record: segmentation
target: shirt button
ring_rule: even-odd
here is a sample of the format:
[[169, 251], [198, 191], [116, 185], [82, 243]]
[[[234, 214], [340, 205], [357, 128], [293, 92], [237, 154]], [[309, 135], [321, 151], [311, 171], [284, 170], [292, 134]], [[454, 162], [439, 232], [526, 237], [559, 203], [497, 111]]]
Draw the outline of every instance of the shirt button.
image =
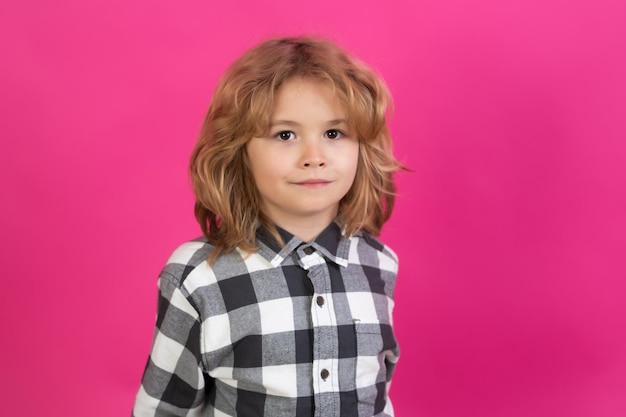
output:
[[320, 375], [323, 380], [325, 380], [327, 379], [329, 375], [329, 371], [327, 369], [323, 369], [320, 374]]
[[307, 255], [311, 255], [314, 251], [315, 253], [315, 249], [313, 247], [309, 246], [304, 248], [304, 253]]
[[316, 299], [316, 301], [317, 305], [321, 307], [322, 306], [323, 306], [325, 302], [324, 297], [320, 296], [319, 295]]

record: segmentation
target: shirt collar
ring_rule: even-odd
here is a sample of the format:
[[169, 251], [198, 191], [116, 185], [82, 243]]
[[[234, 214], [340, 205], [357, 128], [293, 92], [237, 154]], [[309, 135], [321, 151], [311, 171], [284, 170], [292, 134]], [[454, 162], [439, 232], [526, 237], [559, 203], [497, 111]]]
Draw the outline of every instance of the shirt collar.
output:
[[342, 237], [341, 228], [335, 221], [323, 230], [313, 242], [309, 243], [305, 242], [283, 229], [276, 227], [278, 232], [285, 243], [283, 248], [265, 228], [259, 228], [257, 231], [257, 242], [259, 245], [259, 254], [271, 263], [274, 267], [278, 267], [283, 261], [295, 252], [300, 264], [304, 266], [300, 260], [304, 257], [312, 252], [310, 248], [321, 253], [323, 257], [337, 264], [337, 265], [346, 267], [348, 264], [348, 257], [350, 242], [348, 238]]

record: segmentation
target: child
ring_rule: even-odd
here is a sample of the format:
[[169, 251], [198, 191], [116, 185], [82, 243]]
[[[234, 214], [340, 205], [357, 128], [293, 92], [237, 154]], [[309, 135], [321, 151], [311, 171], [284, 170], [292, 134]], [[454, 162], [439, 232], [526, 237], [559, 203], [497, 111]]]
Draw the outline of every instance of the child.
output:
[[392, 212], [395, 188], [392, 174], [402, 167], [391, 154], [391, 138], [384, 118], [390, 94], [373, 72], [329, 41], [305, 37], [269, 40], [249, 50], [229, 68], [217, 88], [191, 159], [190, 170], [196, 198], [195, 213], [205, 237], [184, 244], [173, 253], [159, 278], [158, 316], [152, 350], [134, 406], [133, 416], [298, 416], [340, 417], [393, 416], [387, 390], [399, 352], [392, 328], [393, 294], [397, 270], [397, 255], [375, 238]]

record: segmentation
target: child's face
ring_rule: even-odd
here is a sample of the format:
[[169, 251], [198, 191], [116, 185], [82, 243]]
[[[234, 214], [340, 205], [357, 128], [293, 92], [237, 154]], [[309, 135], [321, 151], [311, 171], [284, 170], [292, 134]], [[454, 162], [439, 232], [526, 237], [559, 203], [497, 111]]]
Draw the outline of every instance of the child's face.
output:
[[261, 208], [264, 214], [277, 225], [293, 233], [301, 228], [318, 229], [326, 226], [336, 218], [340, 201], [352, 186], [357, 170], [359, 150], [358, 139], [352, 136], [346, 118], [346, 113], [328, 85], [312, 80], [296, 78], [286, 82], [277, 93], [268, 137], [252, 138], [246, 146], [251, 172], [261, 198]]

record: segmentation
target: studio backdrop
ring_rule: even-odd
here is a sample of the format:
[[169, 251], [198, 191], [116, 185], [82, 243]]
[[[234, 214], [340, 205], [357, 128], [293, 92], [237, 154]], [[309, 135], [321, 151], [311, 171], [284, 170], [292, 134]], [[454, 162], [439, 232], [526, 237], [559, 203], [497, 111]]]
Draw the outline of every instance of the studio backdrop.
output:
[[411, 170], [397, 175], [398, 190], [395, 212], [381, 236], [401, 257], [396, 294], [395, 326], [402, 353], [390, 391], [397, 417], [619, 417], [626, 415], [626, 46], [626, 11], [623, 1], [498, 0], [384, 1], [146, 1], [22, 1], [0, 5], [0, 128], [1, 238], [0, 308], [2, 328], [0, 364], [0, 414], [8, 416], [129, 416], [152, 340], [159, 272], [174, 247], [201, 234], [193, 216], [193, 201], [186, 166], [218, 78], [234, 58], [259, 41], [278, 35], [311, 34], [329, 37], [373, 67], [385, 79], [396, 101], [390, 120], [396, 156]]

